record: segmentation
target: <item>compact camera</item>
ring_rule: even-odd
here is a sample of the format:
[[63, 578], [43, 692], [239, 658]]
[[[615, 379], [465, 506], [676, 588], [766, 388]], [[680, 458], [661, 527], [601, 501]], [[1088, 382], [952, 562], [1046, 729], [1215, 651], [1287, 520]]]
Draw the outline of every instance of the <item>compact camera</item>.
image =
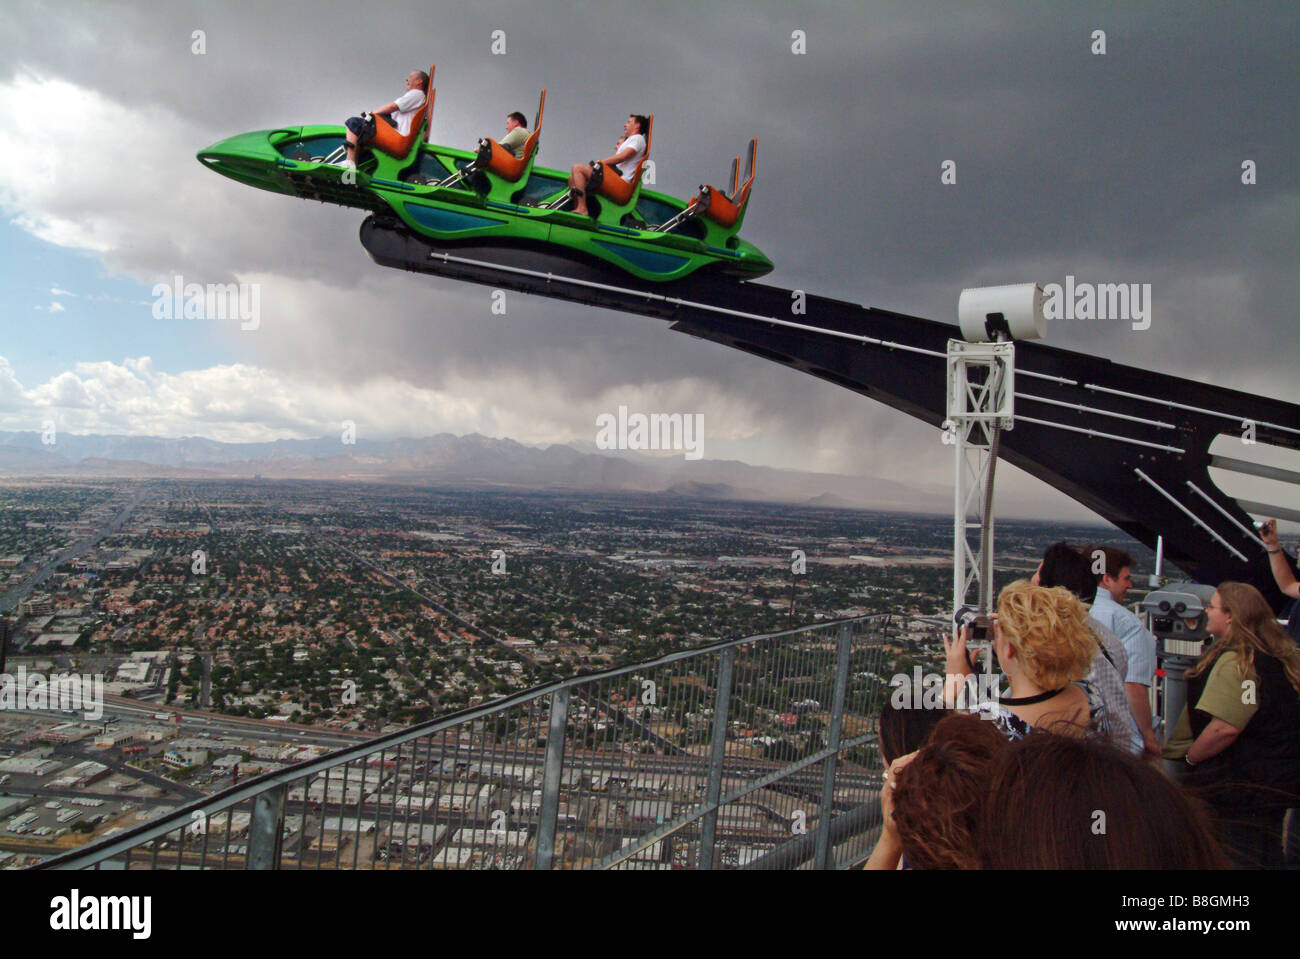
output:
[[991, 638], [991, 618], [974, 607], [962, 606], [954, 614], [954, 622], [959, 631], [969, 626], [971, 630], [970, 640], [974, 642], [988, 642]]

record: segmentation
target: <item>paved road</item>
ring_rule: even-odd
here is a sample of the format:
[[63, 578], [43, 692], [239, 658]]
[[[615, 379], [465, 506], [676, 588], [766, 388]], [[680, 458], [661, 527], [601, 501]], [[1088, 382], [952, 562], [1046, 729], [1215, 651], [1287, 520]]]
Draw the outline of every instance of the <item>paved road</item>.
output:
[[281, 742], [299, 741], [305, 744], [315, 744], [336, 748], [355, 745], [375, 737], [376, 733], [339, 730], [329, 730], [286, 723], [225, 716], [219, 714], [140, 702], [115, 696], [105, 695], [105, 714], [111, 709], [117, 715], [134, 719], [151, 718], [155, 712], [172, 712], [181, 718], [181, 728], [193, 732], [209, 731]]
[[199, 707], [205, 709], [210, 708], [210, 696], [212, 661], [212, 653], [199, 653], [202, 664], [202, 678], [199, 702]]

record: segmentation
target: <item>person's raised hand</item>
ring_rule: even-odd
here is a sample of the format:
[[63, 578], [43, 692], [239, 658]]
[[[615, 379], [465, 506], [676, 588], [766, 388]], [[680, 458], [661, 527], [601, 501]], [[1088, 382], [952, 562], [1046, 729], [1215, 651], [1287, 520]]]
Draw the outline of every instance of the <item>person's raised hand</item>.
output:
[[896, 786], [897, 774], [917, 755], [915, 751], [893, 761], [883, 774], [883, 781], [880, 798], [883, 821], [883, 829], [891, 833], [896, 832], [893, 816], [893, 793]]
[[968, 644], [970, 636], [970, 626], [961, 628], [957, 638], [953, 639], [950, 634], [945, 634], [944, 641], [946, 660], [946, 672], [950, 675], [966, 676], [974, 672], [972, 661], [968, 653]]

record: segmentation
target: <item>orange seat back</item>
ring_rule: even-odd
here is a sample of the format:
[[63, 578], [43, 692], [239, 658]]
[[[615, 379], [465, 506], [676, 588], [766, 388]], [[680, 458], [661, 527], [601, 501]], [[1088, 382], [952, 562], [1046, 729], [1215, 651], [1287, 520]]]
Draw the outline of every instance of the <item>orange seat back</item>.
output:
[[534, 129], [525, 141], [523, 153], [523, 159], [525, 163], [532, 158], [538, 144], [543, 121], [546, 96], [546, 90], [542, 89]]
[[749, 145], [748, 152], [746, 178], [744, 183], [739, 190], [734, 192], [732, 199], [738, 207], [743, 208], [747, 202], [756, 174], [756, 138], [752, 138]]
[[[428, 142], [432, 123], [436, 90], [432, 83], [432, 73], [430, 73], [430, 82], [424, 119], [424, 127], [422, 138], [423, 142]], [[418, 118], [414, 122], [418, 125]]]

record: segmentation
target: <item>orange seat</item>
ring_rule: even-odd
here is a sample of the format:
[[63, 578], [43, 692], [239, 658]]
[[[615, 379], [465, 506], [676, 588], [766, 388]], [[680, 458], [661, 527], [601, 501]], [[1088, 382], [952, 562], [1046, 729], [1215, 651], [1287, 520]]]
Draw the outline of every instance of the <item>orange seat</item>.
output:
[[418, 140], [427, 141], [432, 118], [435, 92], [433, 85], [434, 66], [431, 65], [429, 73], [429, 88], [423, 110], [412, 118], [410, 132], [404, 136], [386, 122], [376, 119], [376, 130], [374, 138], [364, 146], [374, 150], [378, 150], [398, 158], [405, 158]]
[[654, 114], [647, 116], [647, 128], [645, 132], [646, 150], [638, 162], [630, 181], [626, 180], [615, 171], [607, 169], [596, 191], [597, 195], [607, 198], [619, 206], [626, 205], [631, 199], [634, 190], [639, 183], [644, 165], [650, 153]]
[[518, 158], [509, 150], [492, 138], [484, 138], [490, 149], [490, 156], [484, 168], [491, 171], [509, 182], [517, 182], [525, 173], [534, 154], [539, 138], [543, 117], [546, 94], [545, 88], [541, 94], [535, 127], [525, 140], [522, 157]]
[[[726, 193], [710, 185], [703, 188], [708, 191], [709, 201], [702, 211], [702, 215], [724, 228], [733, 227], [744, 210], [756, 174], [756, 138], [751, 140], [749, 150], [747, 178], [743, 186], [736, 188], [738, 164], [733, 164], [732, 181], [732, 196], [728, 197]], [[699, 196], [690, 200], [688, 206], [693, 207], [699, 202]]]

